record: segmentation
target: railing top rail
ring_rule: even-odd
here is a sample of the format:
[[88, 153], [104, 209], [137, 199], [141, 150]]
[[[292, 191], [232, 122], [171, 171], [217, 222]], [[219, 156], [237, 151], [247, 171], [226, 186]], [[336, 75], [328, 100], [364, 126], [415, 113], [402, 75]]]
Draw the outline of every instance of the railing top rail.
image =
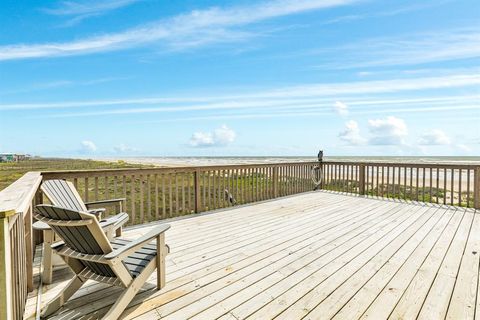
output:
[[110, 169], [79, 170], [53, 171], [45, 171], [41, 173], [45, 179], [49, 179], [73, 177], [90, 177], [110, 175], [113, 176], [120, 176], [126, 174], [138, 174], [165, 173], [186, 172], [203, 171], [243, 169], [263, 167], [286, 166], [312, 164], [316, 164], [319, 162], [306, 161], [301, 162], [294, 162], [272, 163], [250, 164], [215, 165], [211, 166], [191, 166], [169, 167], [145, 168]]
[[29, 172], [0, 192], [0, 218], [4, 218], [19, 213], [25, 213], [29, 206], [42, 180], [41, 172]]
[[[262, 167], [287, 166], [303, 165], [307, 164], [314, 165], [319, 162], [314, 161], [301, 161], [297, 162], [288, 162], [270, 163], [248, 164], [216, 165], [210, 166], [190, 166], [168, 167], [140, 168], [112, 169], [76, 170], [49, 171], [45, 171], [41, 173], [45, 179], [66, 178], [72, 178], [108, 176], [137, 175], [142, 175], [160, 173], [169, 173], [184, 172], [224, 170], [257, 168]], [[363, 162], [349, 161], [324, 161], [323, 163], [329, 165], [363, 165], [367, 166], [421, 168], [458, 169], [473, 169], [480, 168], [480, 165], [470, 164], [444, 164], [422, 163], [379, 162], [361, 161]]]
[[376, 162], [364, 161], [360, 162], [352, 161], [324, 161], [323, 164], [338, 165], [358, 165], [386, 167], [394, 167], [423, 168], [456, 169], [473, 169], [480, 168], [480, 164], [453, 164], [421, 163], [412, 163], [390, 162]]

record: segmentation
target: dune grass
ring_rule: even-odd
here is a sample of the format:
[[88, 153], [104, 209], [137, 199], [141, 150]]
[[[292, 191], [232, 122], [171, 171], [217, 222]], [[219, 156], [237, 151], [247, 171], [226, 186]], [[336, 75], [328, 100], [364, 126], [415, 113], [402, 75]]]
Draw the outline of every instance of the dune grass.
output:
[[129, 164], [123, 161], [113, 162], [83, 159], [72, 159], [50, 158], [36, 158], [24, 161], [7, 163], [0, 163], [0, 190], [2, 190], [26, 173], [30, 171], [41, 171], [64, 170], [78, 170], [101, 169], [129, 168], [150, 167], [149, 166], [134, 164]]

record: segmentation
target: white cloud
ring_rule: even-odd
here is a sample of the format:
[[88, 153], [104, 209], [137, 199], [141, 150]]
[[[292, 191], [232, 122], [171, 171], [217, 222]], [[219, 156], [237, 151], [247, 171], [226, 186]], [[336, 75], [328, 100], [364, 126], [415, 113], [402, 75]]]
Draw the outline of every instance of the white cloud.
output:
[[[341, 52], [343, 59], [335, 61], [328, 62], [317, 67], [326, 68], [343, 69], [350, 68], [407, 65], [413, 65], [444, 61], [450, 61], [474, 58], [480, 57], [480, 34], [478, 26], [477, 27], [456, 29], [440, 32], [426, 32], [396, 37], [370, 39], [354, 43], [327, 49], [323, 48], [311, 54], [320, 55], [328, 53], [336, 58], [336, 52]], [[368, 51], [363, 49], [368, 47]]]
[[[313, 108], [317, 111], [321, 108], [328, 112], [332, 110], [332, 100], [336, 96], [343, 95], [342, 103], [348, 104], [349, 113], [359, 113], [358, 107], [369, 107], [363, 113], [376, 113], [380, 111], [371, 106], [402, 105], [401, 109], [391, 110], [385, 107], [386, 112], [414, 112], [412, 105], [429, 104], [425, 107], [418, 108], [418, 112], [449, 110], [457, 110], [461, 108], [478, 108], [479, 95], [453, 96], [431, 96], [408, 99], [402, 98], [365, 98], [364, 94], [393, 93], [407, 91], [415, 91], [461, 87], [466, 89], [480, 85], [480, 76], [476, 73], [471, 74], [459, 74], [437, 77], [428, 77], [408, 79], [397, 79], [340, 83], [333, 83], [311, 84], [300, 86], [293, 86], [235, 95], [138, 98], [131, 98], [104, 100], [76, 101], [33, 103], [0, 104], [0, 110], [56, 109], [65, 108], [83, 108], [107, 106], [116, 106], [122, 108], [110, 108], [106, 110], [97, 110], [85, 112], [69, 113], [62, 113], [57, 115], [45, 114], [41, 117], [74, 117], [108, 115], [171, 112], [201, 110], [215, 110], [238, 109], [285, 108], [295, 111], [307, 108]], [[435, 109], [437, 104], [441, 104], [440, 109]]]
[[451, 140], [442, 130], [436, 129], [432, 129], [434, 130], [428, 131], [423, 133], [418, 141], [420, 145], [449, 145], [451, 144]]
[[340, 101], [336, 101], [334, 105], [334, 109], [339, 115], [344, 116], [348, 115], [349, 111], [348, 110], [348, 106], [344, 103]]
[[458, 142], [459, 139], [451, 139], [446, 133], [441, 130], [437, 129], [433, 129], [422, 134], [418, 141], [419, 145], [430, 146], [446, 146], [461, 153], [468, 153], [472, 151], [471, 147], [463, 143]]
[[130, 153], [139, 151], [137, 149], [126, 145], [122, 143], [122, 144], [119, 145], [114, 147], [114, 152], [119, 153]]
[[234, 142], [236, 138], [236, 134], [235, 131], [229, 128], [225, 125], [222, 126], [214, 130], [213, 133], [209, 132], [195, 132], [192, 136], [190, 140], [190, 146], [195, 147], [219, 147], [226, 146]]
[[89, 0], [85, 1], [61, 1], [56, 8], [46, 8], [41, 11], [51, 15], [62, 16], [74, 17], [68, 21], [66, 25], [69, 26], [73, 25], [87, 18], [102, 15], [114, 10], [125, 7], [140, 1], [140, 0]]
[[408, 131], [407, 126], [403, 119], [398, 118], [393, 116], [389, 116], [384, 119], [374, 119], [368, 121], [369, 129], [371, 136], [369, 140], [369, 144], [376, 145], [406, 145], [405, 139], [408, 135]]
[[468, 153], [472, 151], [472, 150], [473, 149], [468, 146], [464, 144], [458, 144], [454, 145], [454, 148], [461, 152]]
[[421, 10], [427, 9], [441, 5], [451, 1], [452, 0], [448, 0], [440, 1], [442, 0], [437, 0], [430, 3], [417, 3], [410, 5], [399, 7], [390, 10], [375, 12], [367, 12], [369, 13], [350, 15], [342, 16], [328, 20], [322, 23], [323, 25], [331, 24], [348, 22], [357, 20], [366, 19], [370, 19], [378, 17], [385, 17], [399, 15]]
[[88, 153], [95, 152], [97, 149], [97, 147], [94, 142], [87, 140], [85, 140], [81, 142], [81, 149], [80, 151], [84, 153]]
[[237, 28], [270, 19], [320, 9], [350, 4], [358, 0], [272, 0], [256, 4], [223, 8], [215, 7], [204, 10], [195, 10], [185, 14], [181, 14], [170, 18], [127, 30], [122, 32], [102, 35], [69, 42], [63, 42], [25, 45], [21, 44], [0, 46], [0, 60], [5, 60], [75, 55], [130, 48], [154, 42], [161, 41], [163, 45], [174, 47], [178, 49], [209, 44], [242, 40], [251, 35]]
[[72, 15], [95, 14], [104, 13], [113, 10], [132, 4], [140, 0], [105, 0], [95, 1], [89, 0], [91, 1], [64, 1], [60, 2], [56, 8], [46, 8], [42, 10], [47, 13], [53, 15]]
[[224, 125], [223, 125], [219, 128], [215, 129], [213, 137], [217, 145], [227, 145], [231, 143], [233, 143], [236, 138], [236, 132]]
[[338, 137], [343, 141], [350, 145], [359, 145], [365, 143], [365, 139], [360, 135], [360, 130], [357, 122], [353, 120], [351, 120], [345, 123], [345, 129], [338, 134]]
[[214, 142], [212, 133], [196, 132], [195, 132], [192, 136], [190, 140], [190, 145], [193, 147], [204, 147], [213, 146]]

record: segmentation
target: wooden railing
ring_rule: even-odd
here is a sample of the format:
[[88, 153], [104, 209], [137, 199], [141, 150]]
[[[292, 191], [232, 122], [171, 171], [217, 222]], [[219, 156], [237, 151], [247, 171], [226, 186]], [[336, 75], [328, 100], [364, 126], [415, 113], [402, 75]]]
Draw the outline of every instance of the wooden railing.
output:
[[255, 202], [312, 190], [314, 186], [310, 176], [311, 169], [316, 163], [297, 163], [244, 165], [193, 167], [138, 169], [48, 172], [43, 173], [43, 179], [66, 179], [72, 181], [86, 202], [122, 197], [126, 198], [126, 208], [130, 216], [130, 224], [137, 224], [199, 212]]
[[[51, 172], [42, 173], [44, 179], [66, 179], [72, 181], [86, 202], [122, 197], [126, 198], [126, 210], [130, 216], [130, 224], [139, 224], [199, 212], [224, 208], [235, 205], [245, 204], [313, 190], [315, 186], [311, 179], [311, 170], [318, 162], [299, 162], [295, 163], [217, 166], [161, 168]], [[472, 165], [451, 165], [354, 162], [323, 162], [323, 179], [320, 189], [360, 194], [364, 195], [436, 203], [479, 208], [480, 167]]]
[[468, 165], [407, 164], [391, 163], [373, 163], [327, 162], [323, 164], [324, 180], [322, 189], [362, 194], [372, 196], [409, 200], [476, 208], [480, 208], [480, 166]]
[[26, 300], [28, 292], [33, 289], [33, 266], [32, 213], [36, 191], [42, 180], [40, 172], [29, 172], [10, 186], [0, 192], [0, 312], [0, 319], [22, 319]]

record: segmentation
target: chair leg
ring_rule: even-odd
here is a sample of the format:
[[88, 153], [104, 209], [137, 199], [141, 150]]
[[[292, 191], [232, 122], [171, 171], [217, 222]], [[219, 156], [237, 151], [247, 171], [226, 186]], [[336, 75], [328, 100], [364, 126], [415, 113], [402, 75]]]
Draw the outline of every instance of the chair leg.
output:
[[122, 228], [121, 226], [115, 230], [116, 236], [117, 237], [121, 237], [122, 233]]
[[140, 275], [134, 279], [116, 301], [114, 305], [110, 308], [106, 315], [101, 320], [114, 320], [118, 319], [135, 296], [137, 292], [141, 289], [143, 285], [154, 270], [155, 266], [155, 260], [152, 260], [146, 267]]
[[157, 254], [156, 258], [157, 276], [157, 290], [158, 290], [162, 289], [165, 285], [166, 281], [165, 270], [165, 261], [166, 251], [167, 249], [165, 243], [165, 237], [164, 232], [157, 237]]
[[41, 318], [44, 318], [52, 314], [58, 310], [84, 283], [79, 277], [73, 278], [61, 292], [56, 295], [54, 299], [50, 301], [42, 311]]
[[52, 280], [52, 273], [53, 267], [52, 258], [53, 251], [51, 247], [54, 241], [54, 232], [51, 230], [44, 230], [43, 233], [44, 238], [43, 249], [43, 258], [42, 265], [43, 263], [42, 282], [45, 284], [51, 284]]

